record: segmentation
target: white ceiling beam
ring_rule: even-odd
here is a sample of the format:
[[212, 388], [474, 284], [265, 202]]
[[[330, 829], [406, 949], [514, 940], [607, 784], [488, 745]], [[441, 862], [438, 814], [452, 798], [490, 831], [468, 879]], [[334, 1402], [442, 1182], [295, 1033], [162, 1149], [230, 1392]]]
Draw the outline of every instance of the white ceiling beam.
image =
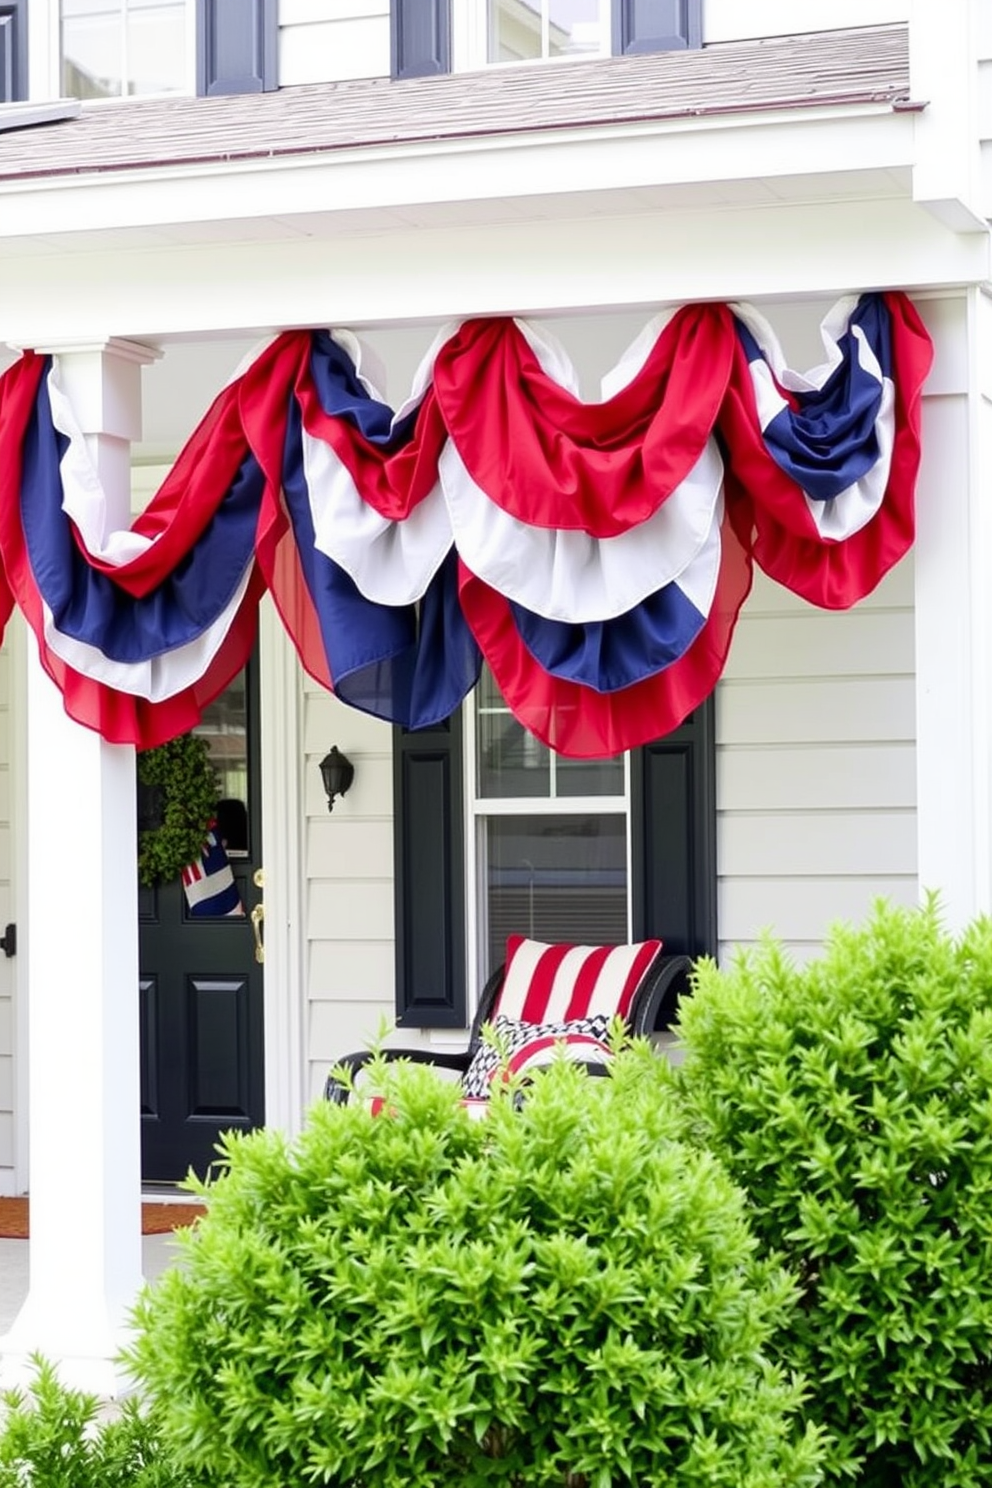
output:
[[75, 244], [64, 254], [32, 254], [9, 262], [0, 276], [0, 340], [23, 344], [85, 336], [125, 335], [136, 339], [258, 332], [287, 326], [409, 324], [480, 314], [546, 314], [567, 310], [633, 307], [711, 299], [829, 296], [875, 286], [923, 290], [979, 282], [991, 275], [988, 237], [952, 234], [911, 202], [858, 202], [731, 211], [666, 213], [470, 226], [458, 230], [415, 227], [333, 241], [298, 239], [245, 245], [205, 244], [195, 248], [85, 253]]

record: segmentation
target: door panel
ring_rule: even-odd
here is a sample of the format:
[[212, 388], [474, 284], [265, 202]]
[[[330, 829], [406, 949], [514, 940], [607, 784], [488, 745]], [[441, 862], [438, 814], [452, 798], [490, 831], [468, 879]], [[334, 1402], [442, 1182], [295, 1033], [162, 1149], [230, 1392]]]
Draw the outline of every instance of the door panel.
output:
[[261, 865], [257, 687], [251, 666], [208, 711], [198, 731], [208, 739], [221, 786], [216, 834], [225, 840], [244, 915], [192, 917], [179, 881], [139, 889], [142, 1176], [144, 1181], [178, 1181], [191, 1167], [202, 1176], [216, 1156], [216, 1143], [224, 1130], [250, 1130], [264, 1121], [263, 986], [250, 915], [263, 896], [254, 879]]

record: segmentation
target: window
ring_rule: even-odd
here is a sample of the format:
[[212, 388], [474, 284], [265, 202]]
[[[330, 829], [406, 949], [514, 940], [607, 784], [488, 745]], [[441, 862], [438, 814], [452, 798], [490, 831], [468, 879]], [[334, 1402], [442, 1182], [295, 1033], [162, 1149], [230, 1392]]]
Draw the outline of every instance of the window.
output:
[[249, 857], [250, 830], [249, 805], [252, 794], [249, 787], [251, 733], [249, 711], [255, 709], [257, 688], [254, 668], [251, 679], [247, 668], [242, 670], [216, 699], [204, 709], [201, 721], [193, 731], [206, 740], [211, 762], [217, 774], [219, 793], [216, 812], [216, 833], [230, 859], [245, 859]]
[[64, 95], [85, 99], [108, 99], [146, 95], [191, 94], [230, 94], [261, 91], [276, 88], [277, 0], [60, 0], [60, 46], [61, 90]]
[[460, 71], [496, 64], [507, 64], [697, 48], [701, 45], [701, 0], [456, 0], [391, 0], [392, 73], [398, 79], [447, 73], [453, 66]]
[[571, 56], [605, 54], [609, 53], [610, 31], [609, 5], [603, 0], [488, 0], [488, 62], [505, 62]]
[[475, 694], [468, 750], [474, 757], [474, 788], [471, 801], [475, 843], [475, 894], [469, 896], [478, 907], [479, 983], [503, 958], [507, 935], [517, 931], [537, 940], [611, 944], [631, 938], [629, 799], [629, 762], [623, 757], [592, 761], [561, 758], [522, 729], [496, 690], [486, 670]]
[[714, 711], [711, 698], [676, 731], [624, 757], [586, 762], [556, 756], [515, 722], [484, 668], [482, 680], [462, 711], [434, 729], [394, 732], [395, 897], [397, 1022], [406, 1027], [462, 1028], [468, 1020], [472, 996], [504, 957], [507, 934], [524, 932], [538, 939], [607, 944], [660, 935], [669, 953], [716, 954], [716, 833]]
[[61, 0], [61, 38], [62, 92], [66, 96], [88, 99], [193, 91], [187, 32], [187, 0]]
[[27, 99], [27, 0], [0, 0], [0, 104]]

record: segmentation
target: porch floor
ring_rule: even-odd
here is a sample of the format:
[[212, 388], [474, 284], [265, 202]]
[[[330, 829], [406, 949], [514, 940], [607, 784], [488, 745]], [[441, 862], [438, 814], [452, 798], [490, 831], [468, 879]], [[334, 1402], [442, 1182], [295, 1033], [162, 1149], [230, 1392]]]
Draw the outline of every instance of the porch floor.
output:
[[[29, 1277], [29, 1240], [0, 1238], [0, 1336], [6, 1333], [12, 1325], [28, 1293]], [[146, 1280], [153, 1280], [174, 1260], [175, 1242], [172, 1234], [142, 1236], [142, 1271]]]

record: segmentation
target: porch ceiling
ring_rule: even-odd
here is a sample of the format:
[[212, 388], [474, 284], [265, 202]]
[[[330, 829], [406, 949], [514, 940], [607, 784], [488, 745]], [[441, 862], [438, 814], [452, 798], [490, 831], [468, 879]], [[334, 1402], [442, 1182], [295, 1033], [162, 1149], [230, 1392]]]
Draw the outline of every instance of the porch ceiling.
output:
[[38, 254], [102, 253], [213, 244], [266, 243], [354, 238], [415, 228], [438, 229], [508, 225], [589, 218], [627, 218], [641, 214], [735, 210], [819, 202], [907, 200], [911, 192], [911, 174], [908, 167], [882, 167], [855, 171], [665, 184], [580, 191], [539, 192], [516, 196], [491, 196], [476, 200], [409, 201], [395, 206], [342, 207], [248, 217], [216, 217], [212, 219], [98, 228], [71, 227], [57, 232], [5, 236], [0, 227], [0, 260]]

